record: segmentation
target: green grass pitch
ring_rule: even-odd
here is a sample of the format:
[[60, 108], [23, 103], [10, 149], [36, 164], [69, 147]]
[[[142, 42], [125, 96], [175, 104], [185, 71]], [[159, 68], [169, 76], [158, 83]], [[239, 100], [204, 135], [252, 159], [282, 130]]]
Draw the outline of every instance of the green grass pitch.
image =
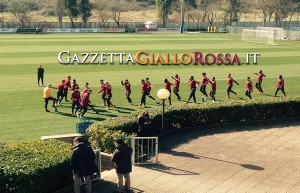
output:
[[[20, 142], [39, 138], [43, 135], [49, 135], [71, 133], [75, 133], [75, 124], [80, 120], [70, 116], [71, 110], [71, 103], [64, 103], [59, 109], [60, 113], [46, 113], [44, 109], [43, 87], [38, 87], [36, 70], [39, 63], [45, 68], [45, 84], [51, 83], [56, 87], [60, 81], [69, 75], [76, 79], [82, 89], [85, 81], [89, 82], [91, 88], [95, 91], [99, 89], [99, 80], [104, 79], [112, 84], [113, 94], [112, 101], [117, 107], [109, 110], [101, 107], [102, 102], [98, 93], [94, 92], [91, 97], [92, 104], [96, 106], [99, 114], [89, 112], [85, 115], [93, 121], [100, 121], [105, 119], [123, 115], [140, 110], [138, 106], [141, 94], [140, 83], [141, 79], [148, 77], [154, 86], [151, 94], [157, 98], [156, 93], [163, 85], [163, 81], [166, 77], [172, 82], [171, 75], [178, 73], [181, 78], [180, 94], [183, 100], [187, 100], [189, 93], [187, 81], [192, 74], [196, 80], [201, 81], [201, 72], [206, 72], [209, 79], [215, 75], [217, 82], [217, 93], [216, 98], [221, 102], [226, 100], [226, 75], [230, 72], [235, 79], [239, 82], [240, 86], [235, 85], [232, 89], [237, 92], [240, 98], [232, 96], [232, 100], [248, 100], [244, 94], [245, 90], [245, 80], [248, 75], [255, 84], [256, 77], [253, 73], [262, 69], [267, 77], [263, 80], [264, 95], [258, 95], [255, 87], [252, 95], [254, 99], [273, 97], [278, 76], [282, 74], [285, 79], [285, 89], [288, 96], [299, 96], [300, 69], [299, 65], [300, 57], [300, 43], [295, 41], [276, 41], [277, 46], [270, 46], [263, 44], [241, 42], [241, 36], [226, 34], [52, 34], [43, 35], [0, 35], [0, 110], [0, 123], [1, 127], [0, 132], [1, 140], [9, 142]], [[205, 53], [237, 53], [241, 61], [245, 61], [245, 53], [259, 52], [258, 64], [240, 65], [182, 65], [178, 66], [172, 65], [150, 65], [144, 66], [136, 64], [121, 65], [117, 62], [113, 65], [63, 65], [58, 63], [57, 54], [64, 50], [80, 53], [89, 52], [105, 53], [110, 52], [135, 54], [140, 51], [146, 51], [157, 54], [175, 53], [179, 55], [183, 53], [191, 53], [197, 51]], [[132, 97], [134, 105], [128, 107], [124, 92], [124, 88], [119, 82], [128, 78], [132, 85]], [[151, 108], [159, 106], [147, 97], [147, 106]], [[197, 103], [201, 101], [202, 95], [197, 88]], [[181, 104], [184, 102], [175, 100], [174, 94], [172, 94], [173, 104]], [[56, 96], [56, 90], [52, 89], [52, 94]], [[211, 103], [209, 97], [205, 103]], [[49, 109], [53, 112], [50, 101]], [[279, 96], [283, 95], [279, 91]]]

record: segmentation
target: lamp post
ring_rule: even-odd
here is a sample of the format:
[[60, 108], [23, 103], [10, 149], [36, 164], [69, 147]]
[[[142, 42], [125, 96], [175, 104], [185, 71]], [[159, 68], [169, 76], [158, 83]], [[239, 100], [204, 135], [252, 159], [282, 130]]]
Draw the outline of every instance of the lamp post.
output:
[[168, 97], [169, 99], [170, 93], [167, 89], [161, 89], [159, 90], [158, 90], [157, 94], [158, 98], [162, 100], [162, 125], [161, 129], [162, 137], [162, 148], [164, 148], [164, 117], [165, 105], [165, 101]]
[[184, 2], [183, 1], [185, 0], [180, 0], [181, 4], [181, 22], [180, 29], [180, 33], [183, 33], [184, 29], [184, 19], [183, 6]]

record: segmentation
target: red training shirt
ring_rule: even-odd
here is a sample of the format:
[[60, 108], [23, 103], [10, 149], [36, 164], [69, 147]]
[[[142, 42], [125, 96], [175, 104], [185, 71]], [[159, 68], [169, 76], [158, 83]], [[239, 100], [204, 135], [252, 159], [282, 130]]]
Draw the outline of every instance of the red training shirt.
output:
[[73, 91], [71, 96], [71, 100], [74, 102], [80, 101], [80, 92], [78, 91]]

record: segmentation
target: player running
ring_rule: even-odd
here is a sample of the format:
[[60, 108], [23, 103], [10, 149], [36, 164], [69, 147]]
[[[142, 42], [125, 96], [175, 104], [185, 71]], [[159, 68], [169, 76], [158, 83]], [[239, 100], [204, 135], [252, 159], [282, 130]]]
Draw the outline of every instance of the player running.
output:
[[88, 91], [82, 94], [81, 106], [81, 110], [77, 113], [77, 116], [80, 117], [84, 116], [84, 115], [87, 111], [88, 105], [89, 107], [90, 99], [90, 95], [92, 91], [93, 90], [88, 90]]
[[200, 90], [206, 98], [208, 96], [206, 90], [206, 86], [208, 83], [209, 82], [207, 76], [206, 78], [206, 74], [204, 71], [202, 74], [202, 80]]
[[191, 76], [188, 82], [190, 87], [191, 91], [188, 101], [184, 103], [189, 103], [190, 99], [193, 98], [194, 103], [196, 104], [196, 98], [195, 94], [197, 85], [198, 84], [199, 86], [200, 82], [194, 80], [194, 76]]
[[121, 83], [123, 86], [124, 84], [126, 97], [128, 101], [129, 106], [130, 105], [132, 105], [132, 101], [130, 97], [131, 93], [131, 85], [128, 80], [127, 78], [124, 82], [122, 79]]
[[251, 94], [252, 91], [253, 93], [253, 85], [251, 79], [250, 81], [250, 77], [247, 77], [246, 84], [246, 90], [245, 95], [249, 97], [251, 99], [252, 99]]
[[149, 78], [146, 78], [145, 82], [147, 86], [147, 92], [146, 96], [147, 96], [153, 100], [153, 102], [155, 102], [155, 98], [151, 96], [150, 91], [151, 93], [151, 88], [152, 90], [153, 86], [149, 80]]
[[170, 94], [168, 98], [169, 102], [169, 105], [173, 105], [171, 103], [171, 85], [174, 85], [167, 80], [169, 79], [165, 79], [164, 82], [164, 88], [168, 90]]
[[231, 91], [236, 97], [237, 95], [237, 93], [233, 91], [232, 91], [233, 83], [236, 83], [238, 85], [240, 84], [232, 78], [230, 73], [229, 72], [227, 81], [228, 85], [227, 92], [227, 97], [225, 97], [229, 99], [230, 97], [230, 93]]
[[[74, 88], [76, 89], [72, 92], [71, 96], [72, 104], [72, 116], [76, 116], [77, 111], [80, 109], [80, 96], [79, 87], [78, 86]], [[76, 109], [75, 111], [75, 107], [76, 105]]]
[[61, 104], [62, 99], [63, 101], [64, 95], [65, 81], [66, 80], [62, 80], [61, 83], [58, 84], [57, 91], [57, 96], [58, 104]]
[[105, 90], [107, 105], [107, 109], [111, 108], [109, 107], [114, 107], [114, 106], [111, 101], [112, 95], [112, 88], [110, 84], [108, 84], [110, 83], [106, 81], [105, 84]]
[[263, 73], [261, 69], [258, 73], [254, 73], [256, 76], [257, 74], [257, 81], [255, 85], [255, 86], [258, 90], [260, 95], [261, 94], [263, 93], [263, 90], [261, 86], [263, 78], [264, 77], [266, 77], [264, 73]]
[[[82, 97], [83, 99], [84, 94], [89, 92], [91, 90], [89, 86], [89, 83], [87, 82], [85, 82], [84, 91], [82, 93]], [[92, 106], [90, 100], [87, 106], [90, 107], [92, 112], [96, 112], [95, 108]], [[90, 94], [91, 96], [91, 91]]]
[[282, 76], [283, 75], [279, 75], [279, 77], [277, 81], [277, 84], [275, 93], [274, 97], [277, 97], [277, 94], [280, 89], [286, 98], [286, 94], [284, 90], [284, 80]]
[[67, 96], [68, 94], [68, 90], [71, 90], [71, 76], [67, 76], [67, 78], [65, 80], [65, 85], [63, 93], [64, 98], [65, 96], [65, 101], [68, 102]]
[[148, 85], [146, 83], [144, 79], [142, 79], [141, 82], [141, 89], [142, 91], [141, 102], [139, 106], [142, 108], [144, 108], [146, 105], [146, 101], [147, 91], [148, 93], [147, 89]]
[[216, 81], [214, 76], [212, 79], [213, 80], [208, 80], [211, 85], [210, 96], [212, 97], [213, 101], [216, 101], [215, 97], [216, 91]]
[[171, 76], [172, 79], [174, 79], [174, 82], [173, 93], [177, 96], [177, 100], [181, 100], [181, 98], [179, 94], [179, 90], [180, 80], [180, 76], [179, 78], [178, 74], [176, 74], [175, 77]]
[[72, 87], [71, 90], [74, 91], [75, 91], [75, 90], [77, 86], [79, 90], [79, 85], [77, 84], [76, 79], [73, 79]]
[[101, 97], [103, 101], [103, 102], [102, 106], [106, 106], [107, 105], [106, 102], [106, 96], [105, 85], [103, 79], [101, 79], [100, 82], [100, 91], [99, 89], [98, 93], [101, 93]]

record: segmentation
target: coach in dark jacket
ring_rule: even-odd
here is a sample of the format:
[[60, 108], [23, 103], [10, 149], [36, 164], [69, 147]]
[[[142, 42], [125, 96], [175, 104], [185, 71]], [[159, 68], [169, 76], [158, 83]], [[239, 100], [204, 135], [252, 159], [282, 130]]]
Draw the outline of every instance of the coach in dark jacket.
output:
[[122, 192], [123, 190], [123, 178], [125, 178], [125, 190], [126, 192], [130, 192], [130, 172], [132, 172], [132, 166], [131, 159], [132, 153], [133, 151], [131, 147], [124, 143], [122, 139], [118, 139], [115, 143], [116, 149], [112, 157], [112, 162], [116, 163], [115, 164], [116, 171], [118, 178], [118, 191], [113, 191], [116, 192]]
[[73, 151], [71, 159], [71, 168], [73, 172], [74, 185], [74, 189], [75, 193], [80, 193], [80, 188], [81, 180], [82, 176], [85, 180], [87, 188], [87, 193], [91, 193], [91, 175], [97, 172], [98, 170], [97, 166], [95, 164], [95, 154], [92, 149], [92, 148], [84, 144], [82, 138], [80, 137], [76, 137], [73, 141], [74, 144]]

